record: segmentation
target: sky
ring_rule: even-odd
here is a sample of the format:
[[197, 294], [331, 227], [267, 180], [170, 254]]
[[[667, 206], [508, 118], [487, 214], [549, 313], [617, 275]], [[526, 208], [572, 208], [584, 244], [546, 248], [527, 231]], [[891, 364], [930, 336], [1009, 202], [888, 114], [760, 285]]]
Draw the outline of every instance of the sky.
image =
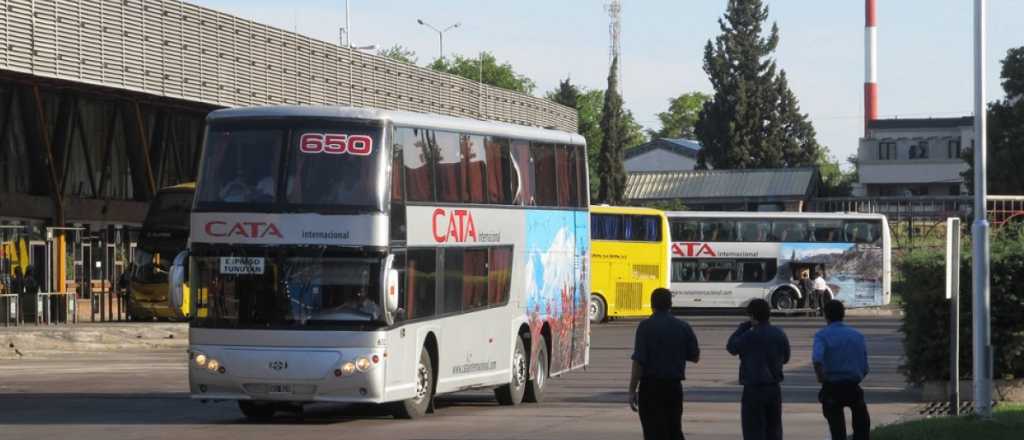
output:
[[[421, 66], [439, 56], [438, 34], [416, 23], [419, 18], [441, 29], [457, 22], [461, 26], [444, 34], [445, 55], [460, 54], [472, 56], [485, 49], [537, 83], [536, 96], [555, 88], [567, 76], [576, 84], [590, 89], [604, 89], [609, 65], [609, 19], [601, 0], [350, 0], [351, 41], [354, 45], [403, 46], [416, 52]], [[878, 0], [878, 72], [880, 117], [912, 118], [967, 116], [973, 114], [973, 0]], [[856, 152], [859, 136], [863, 135], [864, 7], [863, 0], [765, 0], [771, 10], [769, 20], [780, 27], [780, 42], [775, 57], [817, 131], [819, 143], [828, 147], [835, 158], [842, 160]], [[656, 130], [660, 125], [656, 114], [667, 109], [669, 99], [690, 91], [714, 92], [702, 68], [704, 44], [720, 33], [717, 21], [725, 11], [727, 0], [622, 0], [622, 90], [626, 106], [643, 126]], [[345, 17], [345, 0], [187, 0], [197, 4], [328, 41], [336, 41]], [[989, 0], [987, 76], [989, 101], [1004, 97], [999, 78], [1000, 62], [1009, 48], [1024, 46], [1023, 0]]]

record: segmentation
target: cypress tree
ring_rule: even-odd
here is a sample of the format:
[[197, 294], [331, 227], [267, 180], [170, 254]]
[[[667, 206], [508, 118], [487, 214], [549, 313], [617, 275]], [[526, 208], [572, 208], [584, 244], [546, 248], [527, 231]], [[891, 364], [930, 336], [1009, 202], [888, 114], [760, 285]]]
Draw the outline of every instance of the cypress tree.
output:
[[697, 168], [774, 168], [816, 165], [825, 158], [823, 148], [817, 143], [813, 126], [805, 114], [801, 113], [798, 100], [789, 87], [785, 72], [777, 68], [775, 60], [771, 57], [779, 42], [779, 27], [774, 23], [767, 35], [763, 35], [763, 24], [768, 17], [768, 9], [761, 0], [729, 0], [726, 12], [719, 22], [722, 33], [705, 45], [704, 68], [715, 91], [712, 100], [705, 103], [695, 128], [695, 134], [702, 144], [702, 149], [698, 156]]
[[623, 204], [626, 182], [626, 174], [623, 163], [623, 152], [626, 136], [624, 122], [624, 114], [622, 98], [618, 91], [617, 76], [618, 60], [616, 56], [612, 62], [608, 77], [608, 87], [605, 93], [605, 97], [600, 125], [603, 136], [598, 163], [598, 171], [600, 182], [598, 200], [604, 203], [615, 204]]

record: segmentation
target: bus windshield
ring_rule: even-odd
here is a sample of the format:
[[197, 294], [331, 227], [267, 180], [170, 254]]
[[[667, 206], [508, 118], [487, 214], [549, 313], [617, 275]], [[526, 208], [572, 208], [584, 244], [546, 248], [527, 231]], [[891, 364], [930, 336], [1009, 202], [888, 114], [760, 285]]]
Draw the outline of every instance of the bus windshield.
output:
[[332, 210], [383, 211], [384, 189], [384, 155], [381, 151], [381, 127], [316, 120], [288, 120], [279, 122], [265, 121], [227, 122], [211, 125], [203, 152], [203, 168], [200, 175], [197, 208], [202, 209], [228, 209], [303, 211], [320, 212]]
[[207, 312], [195, 322], [196, 326], [219, 328], [315, 328], [341, 324], [383, 322], [383, 310], [381, 306], [380, 271], [380, 259], [370, 258], [320, 257], [319, 256], [297, 255], [237, 256], [208, 256], [194, 257], [193, 282], [202, 294], [197, 307]]

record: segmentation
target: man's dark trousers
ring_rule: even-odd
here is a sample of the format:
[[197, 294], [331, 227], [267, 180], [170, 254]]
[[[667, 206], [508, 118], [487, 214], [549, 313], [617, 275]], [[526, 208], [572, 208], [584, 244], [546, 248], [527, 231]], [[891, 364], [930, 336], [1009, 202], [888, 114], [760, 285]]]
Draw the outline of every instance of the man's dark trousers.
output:
[[831, 383], [825, 382], [819, 394], [819, 400], [822, 404], [823, 414], [828, 423], [832, 439], [847, 439], [844, 407], [851, 407], [854, 440], [869, 440], [870, 420], [865, 401], [863, 391], [857, 383], [849, 382]]
[[682, 432], [683, 393], [681, 381], [675, 380], [641, 379], [638, 392], [639, 413], [643, 432], [644, 440], [681, 440], [685, 438]]
[[782, 426], [782, 410], [781, 389], [779, 384], [766, 384], [762, 385], [744, 385], [741, 406], [741, 415], [743, 440], [782, 440], [783, 431]]

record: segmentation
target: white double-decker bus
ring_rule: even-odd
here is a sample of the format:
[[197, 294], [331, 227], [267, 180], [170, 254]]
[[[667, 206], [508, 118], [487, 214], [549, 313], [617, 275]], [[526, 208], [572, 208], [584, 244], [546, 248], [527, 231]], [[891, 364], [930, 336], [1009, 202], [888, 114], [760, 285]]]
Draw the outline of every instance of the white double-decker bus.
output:
[[701, 212], [668, 212], [672, 245], [671, 287], [674, 307], [742, 308], [754, 298], [766, 299], [776, 310], [796, 309], [807, 305], [808, 295], [800, 287], [800, 275], [805, 272], [812, 278], [818, 273], [823, 274], [832, 296], [852, 308], [888, 304], [891, 297], [891, 248], [889, 227], [884, 215], [847, 213]]
[[586, 149], [581, 136], [564, 132], [440, 116], [336, 107], [262, 107], [222, 110], [210, 113], [191, 223], [190, 252], [176, 259], [175, 275], [179, 283], [187, 276], [194, 296], [190, 338], [189, 382], [192, 399], [236, 401], [247, 418], [266, 419], [284, 407], [319, 402], [390, 403], [397, 417], [412, 418], [430, 411], [434, 394], [492, 387], [499, 402], [508, 405], [541, 400], [547, 379], [588, 364], [589, 227]]

